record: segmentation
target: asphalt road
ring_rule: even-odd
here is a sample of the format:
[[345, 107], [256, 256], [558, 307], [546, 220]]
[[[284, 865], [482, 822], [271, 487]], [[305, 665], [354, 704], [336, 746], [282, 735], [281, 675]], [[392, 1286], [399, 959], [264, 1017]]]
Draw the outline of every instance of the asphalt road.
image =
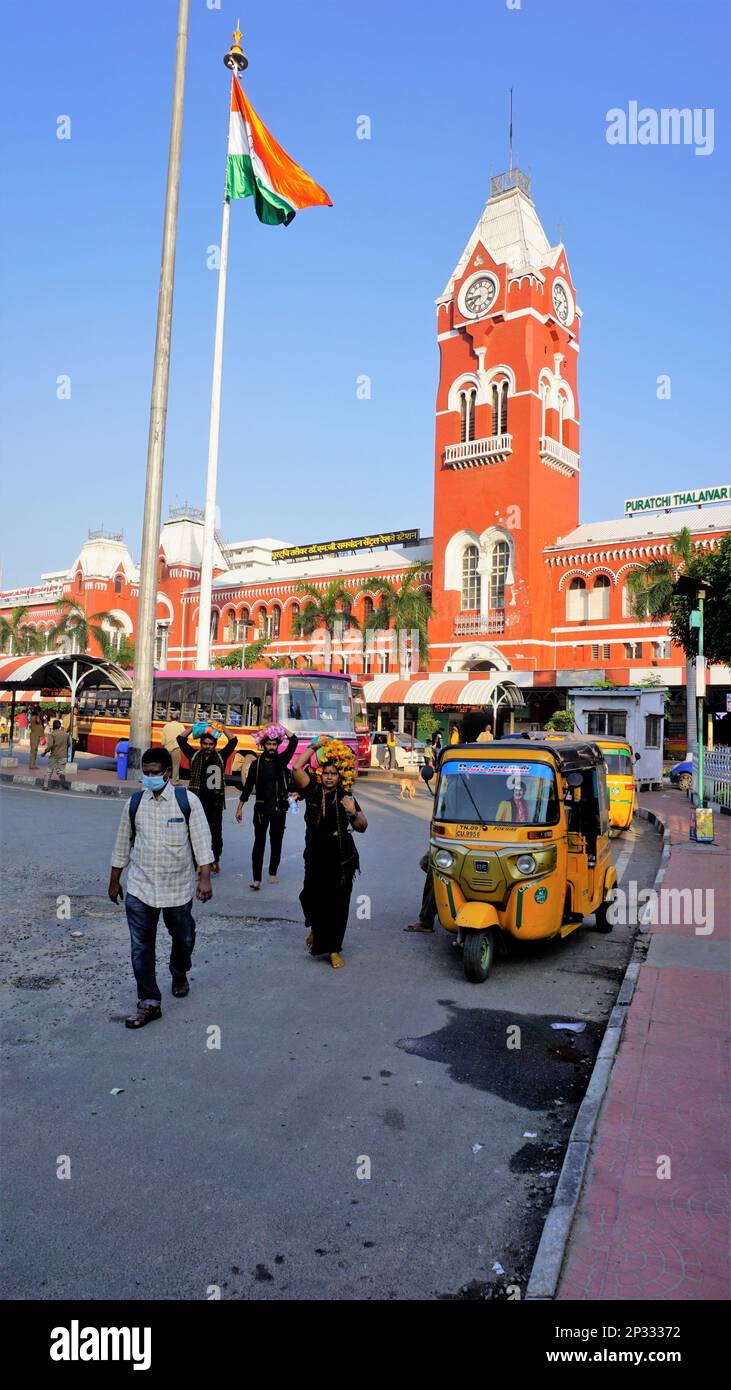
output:
[[[447, 934], [408, 936], [400, 930], [418, 911], [430, 799], [420, 785], [414, 801], [400, 802], [397, 783], [357, 788], [371, 825], [359, 842], [363, 874], [356, 881], [342, 972], [306, 955], [299, 907], [303, 817], [290, 818], [279, 885], [248, 890], [251, 825], [235, 826], [230, 796], [222, 871], [211, 904], [197, 905], [198, 941], [188, 998], [171, 998], [163, 927], [158, 954], [164, 1018], [137, 1034], [122, 1027], [135, 999], [124, 913], [106, 898], [109, 853], [124, 802], [9, 787], [0, 793], [3, 828], [3, 1070], [4, 1296], [33, 1298], [250, 1299], [423, 1299], [491, 1297], [506, 1283], [525, 1286], [567, 1137], [631, 949], [631, 927], [600, 935], [588, 924], [565, 941], [528, 948], [516, 959], [497, 961], [485, 985], [468, 985]], [[640, 821], [614, 848], [623, 879], [650, 885], [660, 856], [657, 834]], [[551, 1030], [557, 1020], [587, 1023], [579, 1035]], [[521, 1048], [507, 1048], [508, 1028], [521, 1027]]]

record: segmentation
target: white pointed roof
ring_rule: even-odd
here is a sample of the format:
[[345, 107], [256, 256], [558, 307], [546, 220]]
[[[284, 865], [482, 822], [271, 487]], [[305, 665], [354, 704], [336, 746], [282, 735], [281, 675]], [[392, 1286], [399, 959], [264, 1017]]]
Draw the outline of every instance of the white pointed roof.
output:
[[554, 264], [561, 246], [551, 247], [532, 200], [520, 187], [516, 186], [490, 197], [461, 257], [446, 286], [441, 299], [450, 299], [455, 283], [462, 276], [479, 241], [488, 249], [497, 263], [507, 265], [514, 274], [530, 271], [540, 272], [543, 267]]

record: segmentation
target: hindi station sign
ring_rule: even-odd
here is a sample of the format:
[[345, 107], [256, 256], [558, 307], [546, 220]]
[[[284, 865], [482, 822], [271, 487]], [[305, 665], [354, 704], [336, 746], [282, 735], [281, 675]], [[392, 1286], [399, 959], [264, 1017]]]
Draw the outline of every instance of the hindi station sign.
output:
[[419, 543], [419, 528], [379, 533], [365, 536], [277, 549], [272, 552], [272, 560], [309, 560], [331, 556], [340, 553], [347, 553], [389, 546]]

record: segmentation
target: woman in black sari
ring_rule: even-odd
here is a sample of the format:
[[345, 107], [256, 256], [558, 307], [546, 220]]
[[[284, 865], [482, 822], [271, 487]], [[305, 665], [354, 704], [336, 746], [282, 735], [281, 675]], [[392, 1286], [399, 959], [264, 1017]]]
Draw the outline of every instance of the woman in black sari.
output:
[[[359, 857], [351, 831], [362, 833], [367, 829], [367, 820], [355, 798], [349, 793], [355, 774], [355, 756], [341, 741], [322, 736], [300, 754], [292, 766], [293, 779], [305, 802], [305, 878], [300, 900], [308, 929], [307, 945], [312, 955], [327, 955], [333, 968], [341, 968], [344, 963], [340, 954], [347, 923], [354, 875], [359, 869]], [[307, 769], [306, 765], [317, 750], [322, 750], [314, 772]]]

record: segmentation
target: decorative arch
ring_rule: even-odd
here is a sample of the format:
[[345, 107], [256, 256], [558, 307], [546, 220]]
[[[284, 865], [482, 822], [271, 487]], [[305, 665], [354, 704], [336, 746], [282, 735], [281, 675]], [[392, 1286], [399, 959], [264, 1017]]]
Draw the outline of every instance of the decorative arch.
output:
[[558, 588], [560, 593], [573, 578], [580, 578], [584, 580], [588, 588], [589, 575], [587, 571], [573, 568], [566, 571], [560, 578]]
[[476, 669], [489, 669], [482, 663], [487, 663], [497, 671], [508, 671], [512, 669], [508, 660], [500, 649], [488, 643], [476, 641], [471, 643], [463, 644], [452, 653], [444, 667], [445, 672], [459, 673]]

